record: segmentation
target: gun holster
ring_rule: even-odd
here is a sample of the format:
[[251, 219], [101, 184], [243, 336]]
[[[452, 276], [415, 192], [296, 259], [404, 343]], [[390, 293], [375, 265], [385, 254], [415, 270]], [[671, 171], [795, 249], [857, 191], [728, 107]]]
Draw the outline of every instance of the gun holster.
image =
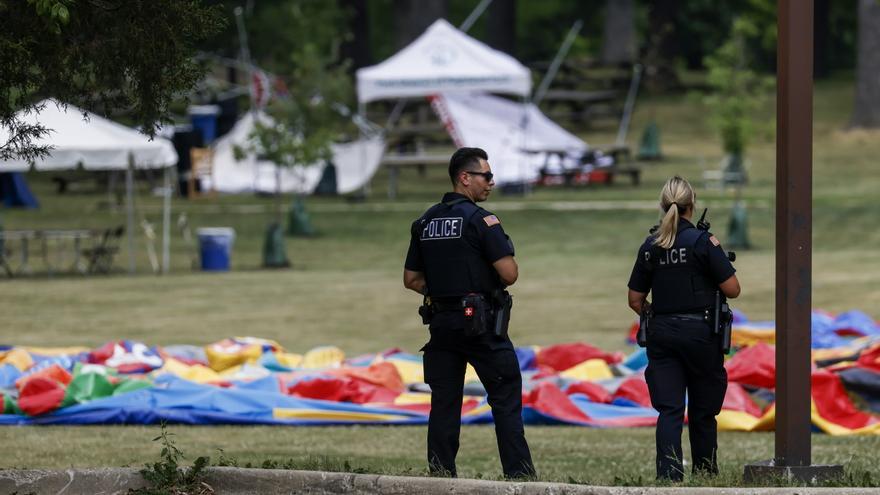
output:
[[461, 302], [464, 319], [464, 335], [467, 337], [474, 337], [487, 333], [490, 308], [490, 305], [483, 294], [476, 293], [472, 293], [463, 297]]
[[434, 316], [434, 312], [431, 300], [431, 298], [425, 295], [423, 299], [423, 304], [418, 308], [418, 312], [422, 319], [422, 323], [425, 325], [429, 325]]
[[653, 312], [649, 303], [645, 301], [639, 316], [639, 327], [636, 336], [636, 342], [639, 347], [646, 347], [647, 343], [647, 333], [650, 321], [653, 316]]
[[733, 316], [732, 311], [727, 303], [725, 302], [720, 304], [719, 319], [720, 317], [719, 326], [718, 324], [721, 336], [721, 348], [723, 353], [726, 354], [730, 353], [731, 343], [732, 326]]
[[493, 334], [497, 337], [507, 337], [509, 324], [513, 302], [512, 296], [505, 290], [499, 290], [492, 291], [492, 297], [494, 305], [494, 317]]

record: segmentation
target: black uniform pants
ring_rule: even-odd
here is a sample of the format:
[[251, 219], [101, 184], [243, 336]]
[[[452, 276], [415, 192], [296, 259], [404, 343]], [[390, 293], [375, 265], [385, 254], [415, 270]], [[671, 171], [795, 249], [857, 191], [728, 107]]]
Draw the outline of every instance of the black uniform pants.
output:
[[456, 476], [455, 460], [459, 447], [459, 441], [464, 379], [468, 362], [473, 366], [486, 390], [495, 425], [497, 443], [504, 475], [510, 478], [533, 476], [535, 472], [524, 433], [522, 418], [522, 382], [518, 360], [509, 339], [500, 339], [490, 336], [475, 338], [464, 338], [460, 331], [445, 331], [441, 329], [432, 329], [432, 340], [423, 348], [425, 381], [432, 388], [431, 407], [428, 427], [427, 450], [429, 467], [432, 473]]
[[648, 365], [645, 373], [652, 404], [659, 414], [656, 430], [656, 457], [657, 479], [683, 480], [681, 437], [685, 410], [685, 399], [687, 394], [687, 408], [691, 449], [694, 472], [717, 473], [717, 425], [715, 416], [720, 412], [727, 386], [727, 376], [720, 347], [719, 338], [706, 322], [658, 315], [652, 320], [649, 328], [647, 349]]

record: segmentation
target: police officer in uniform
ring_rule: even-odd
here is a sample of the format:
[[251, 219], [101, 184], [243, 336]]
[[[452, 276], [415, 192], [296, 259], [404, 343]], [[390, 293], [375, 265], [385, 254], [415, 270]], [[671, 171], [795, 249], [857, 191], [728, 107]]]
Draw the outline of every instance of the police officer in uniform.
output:
[[[488, 198], [494, 183], [486, 152], [478, 148], [460, 148], [450, 158], [449, 175], [454, 188], [411, 225], [411, 238], [404, 269], [404, 286], [425, 296], [425, 305], [419, 310], [430, 329], [430, 340], [424, 347], [424, 377], [432, 392], [427, 443], [428, 465], [433, 474], [456, 476], [455, 458], [458, 453], [464, 378], [468, 362], [473, 366], [486, 390], [495, 425], [497, 441], [504, 475], [510, 478], [529, 477], [535, 474], [522, 423], [522, 383], [519, 365], [513, 345], [507, 335], [502, 309], [504, 297], [509, 297], [503, 289], [517, 281], [518, 271], [512, 243], [504, 231], [499, 218], [476, 205]], [[500, 316], [503, 320], [500, 325], [494, 325]]]
[[[647, 346], [648, 366], [645, 373], [652, 404], [659, 414], [656, 429], [656, 460], [657, 478], [678, 481], [683, 480], [683, 463], [681, 439], [686, 397], [690, 440], [694, 471], [712, 475], [717, 474], [717, 425], [715, 416], [720, 412], [727, 386], [727, 379], [719, 336], [714, 330], [712, 317], [718, 289], [726, 298], [736, 298], [741, 290], [733, 266], [717, 240], [709, 231], [697, 229], [691, 221], [694, 211], [695, 193], [687, 181], [677, 176], [668, 180], [661, 190], [660, 203], [662, 214], [661, 222], [639, 249], [628, 285], [628, 304], [637, 314], [649, 309], [653, 314], [647, 329]], [[646, 299], [650, 291], [652, 299], [650, 303]]]

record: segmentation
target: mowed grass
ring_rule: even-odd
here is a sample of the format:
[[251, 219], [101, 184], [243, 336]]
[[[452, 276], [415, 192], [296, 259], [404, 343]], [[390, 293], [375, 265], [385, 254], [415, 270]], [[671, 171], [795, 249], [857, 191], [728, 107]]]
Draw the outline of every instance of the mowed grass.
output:
[[[337, 198], [309, 198], [306, 202], [319, 235], [309, 239], [287, 238], [291, 270], [260, 269], [263, 232], [273, 217], [274, 200], [249, 195], [174, 202], [174, 217], [185, 211], [190, 227], [233, 226], [237, 234], [230, 273], [206, 274], [190, 270], [196, 248], [173, 229], [171, 275], [150, 275], [144, 235], [137, 233], [137, 276], [51, 276], [42, 273], [38, 253], [31, 253], [36, 275], [14, 280], [0, 279], [0, 343], [24, 345], [100, 345], [109, 340], [134, 339], [151, 344], [206, 344], [229, 336], [250, 335], [276, 339], [290, 352], [304, 352], [317, 345], [335, 344], [351, 355], [399, 347], [415, 353], [427, 336], [415, 311], [421, 299], [401, 286], [401, 275], [410, 223], [449, 186], [443, 169], [430, 167], [424, 176], [404, 169], [397, 202], [385, 199], [387, 175], [380, 171], [371, 183], [371, 194], [364, 202]], [[632, 128], [639, 132], [649, 119], [660, 123], [665, 162], [645, 165], [641, 185], [619, 184], [572, 189], [540, 189], [525, 197], [495, 194], [485, 207], [496, 212], [516, 245], [521, 280], [511, 289], [516, 299], [510, 334], [518, 346], [583, 341], [611, 350], [631, 351], [623, 339], [633, 318], [625, 303], [626, 284], [637, 247], [658, 215], [652, 207], [662, 182], [674, 173], [690, 178], [698, 190], [698, 201], [709, 208], [714, 231], [724, 243], [732, 193], [703, 188], [701, 174], [721, 159], [720, 147], [700, 107], [683, 97], [641, 100]], [[875, 158], [880, 152], [880, 132], [844, 132], [852, 99], [852, 82], [844, 80], [819, 84], [815, 97], [813, 306], [835, 312], [858, 308], [878, 319], [880, 299], [880, 207], [876, 200], [880, 182]], [[374, 472], [422, 474], [425, 428], [278, 428], [170, 426], [188, 455], [217, 455], [218, 448], [242, 464], [293, 459], [296, 466], [345, 466]], [[527, 428], [542, 479], [613, 484], [647, 481], [653, 478], [653, 430], [594, 430], [564, 427]], [[159, 449], [149, 443], [157, 427], [37, 427], [0, 429], [4, 446], [0, 466], [43, 467], [139, 465], [155, 458]], [[774, 318], [774, 235], [775, 153], [770, 130], [755, 140], [748, 153], [750, 184], [745, 191], [753, 249], [738, 252], [737, 268], [744, 294], [734, 305], [755, 320]], [[101, 228], [124, 223], [124, 211], [108, 207], [104, 191], [54, 195], [48, 176], [28, 176], [42, 204], [38, 211], [1, 211], [4, 228]], [[736, 484], [744, 462], [771, 458], [774, 437], [758, 433], [721, 435], [722, 483]], [[459, 465], [463, 476], [495, 476], [499, 471], [493, 431], [487, 427], [465, 427]], [[860, 460], [873, 458], [878, 442], [873, 438], [840, 439], [814, 434], [814, 462], [846, 462], [852, 469], [878, 470]], [[138, 197], [138, 215], [160, 229], [160, 201], [143, 186]], [[615, 129], [596, 129], [582, 133], [590, 144], [612, 143]], [[126, 266], [125, 243], [116, 266]], [[773, 105], [767, 105], [766, 121], [772, 121]]]
[[[381, 427], [373, 426], [293, 428], [279, 427], [196, 427], [168, 426], [175, 444], [191, 462], [198, 456], [210, 456], [212, 463], [245, 467], [278, 467], [418, 476], [427, 475], [424, 459], [426, 427]], [[625, 484], [654, 485], [653, 430], [648, 428], [606, 430], [560, 426], [556, 427], [528, 427], [526, 433], [540, 480], [603, 485]], [[159, 444], [150, 440], [160, 433], [160, 426], [54, 427], [4, 428], [4, 468], [73, 468], [111, 465], [141, 467], [145, 461], [158, 457]], [[740, 485], [744, 465], [773, 458], [773, 433], [720, 433], [719, 478], [688, 477], [685, 484], [719, 486]], [[879, 437], [842, 438], [813, 434], [813, 463], [843, 464], [850, 478], [861, 485], [876, 483], [875, 453], [880, 444]], [[493, 429], [490, 425], [463, 427], [458, 461], [460, 477], [498, 479], [501, 475]], [[683, 448], [687, 459], [689, 448], [685, 429]], [[51, 448], [36, 447], [47, 440], [51, 441]]]

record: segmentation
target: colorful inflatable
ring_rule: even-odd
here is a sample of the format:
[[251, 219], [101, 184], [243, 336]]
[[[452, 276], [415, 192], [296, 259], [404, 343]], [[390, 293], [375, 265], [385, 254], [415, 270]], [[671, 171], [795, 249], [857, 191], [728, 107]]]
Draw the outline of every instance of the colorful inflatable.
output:
[[[162, 347], [129, 341], [110, 342], [96, 349], [0, 346], [0, 425], [83, 424], [151, 424], [163, 421], [185, 424], [262, 424], [295, 425], [360, 424], [426, 424], [430, 406], [430, 388], [423, 383], [421, 357], [398, 349], [347, 358], [341, 349], [331, 346], [318, 347], [303, 354], [288, 353], [278, 342], [252, 337], [235, 337], [201, 347], [180, 345]], [[643, 375], [647, 361], [643, 348], [627, 356], [578, 342], [516, 349], [523, 375], [524, 420], [529, 424], [563, 424], [593, 427], [624, 427], [653, 426], [656, 421]], [[819, 311], [813, 317], [812, 423], [815, 429], [832, 435], [880, 434], [880, 325], [863, 313], [850, 312], [835, 316]], [[742, 313], [737, 315], [733, 338], [736, 349], [726, 362], [730, 382], [718, 423], [721, 430], [752, 431], [773, 430], [775, 415], [775, 383], [774, 330], [772, 322], [749, 322]], [[468, 424], [492, 422], [484, 390], [470, 367], [466, 379], [462, 422]]]

